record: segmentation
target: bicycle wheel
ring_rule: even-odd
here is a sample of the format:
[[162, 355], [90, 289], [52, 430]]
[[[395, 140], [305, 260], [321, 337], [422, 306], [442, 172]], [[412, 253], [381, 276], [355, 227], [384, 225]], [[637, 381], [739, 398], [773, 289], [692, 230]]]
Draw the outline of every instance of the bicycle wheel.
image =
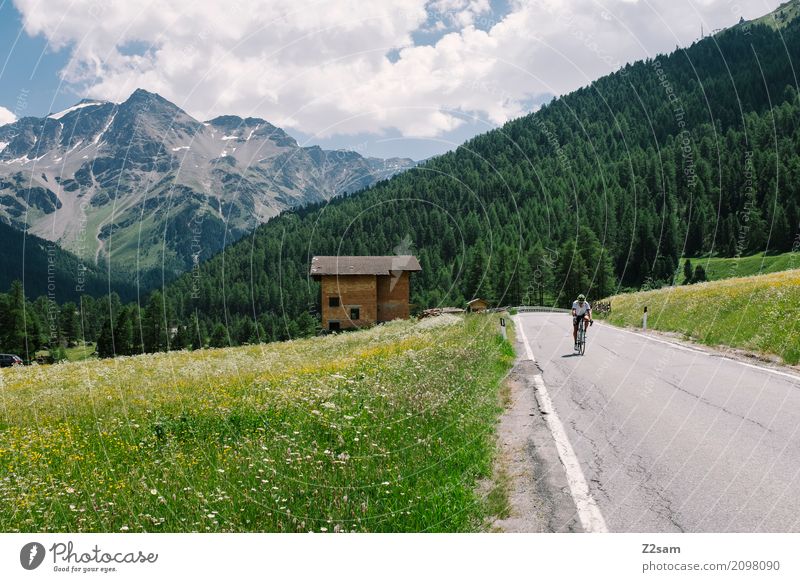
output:
[[583, 356], [585, 352], [586, 342], [584, 324], [581, 324], [579, 331], [579, 354]]

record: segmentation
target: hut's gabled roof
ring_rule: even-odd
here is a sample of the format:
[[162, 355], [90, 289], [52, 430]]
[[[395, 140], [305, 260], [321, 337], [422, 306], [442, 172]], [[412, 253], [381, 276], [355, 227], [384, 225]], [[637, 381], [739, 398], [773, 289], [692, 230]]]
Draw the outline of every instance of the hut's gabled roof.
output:
[[388, 275], [394, 272], [409, 271], [420, 272], [421, 268], [417, 258], [411, 255], [399, 255], [395, 256], [315, 256], [311, 261], [310, 276], [335, 275]]
[[467, 305], [479, 304], [480, 303], [488, 304], [488, 301], [484, 299], [480, 298], [475, 298], [467, 302]]

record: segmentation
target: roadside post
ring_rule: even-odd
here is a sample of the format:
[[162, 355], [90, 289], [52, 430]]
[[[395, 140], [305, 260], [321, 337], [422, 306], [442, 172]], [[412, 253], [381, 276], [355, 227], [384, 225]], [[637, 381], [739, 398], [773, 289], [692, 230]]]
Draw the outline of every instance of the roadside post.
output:
[[505, 318], [501, 317], [500, 322], [501, 334], [504, 340], [507, 340], [507, 333], [505, 321]]
[[647, 306], [644, 306], [643, 319], [643, 329], [647, 331], [647, 327], [648, 311]]

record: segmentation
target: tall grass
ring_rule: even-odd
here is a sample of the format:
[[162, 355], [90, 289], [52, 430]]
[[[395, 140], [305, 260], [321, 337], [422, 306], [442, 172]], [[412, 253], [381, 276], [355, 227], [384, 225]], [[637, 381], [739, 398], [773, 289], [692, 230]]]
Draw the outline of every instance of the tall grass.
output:
[[[727, 278], [752, 276], [800, 268], [800, 255], [796, 252], [787, 252], [787, 253], [771, 255], [763, 253], [748, 256], [727, 258], [723, 257], [717, 257], [689, 259], [693, 266], [701, 265], [705, 269], [708, 280], [717, 280]], [[682, 268], [685, 260], [681, 258], [680, 267]]]
[[612, 303], [612, 312], [603, 316], [612, 323], [625, 326], [641, 326], [643, 307], [648, 306], [648, 326], [660, 330], [682, 333], [703, 343], [711, 345], [726, 345], [779, 356], [788, 364], [800, 363], [800, 324], [798, 320], [800, 300], [800, 269], [759, 276], [727, 279], [695, 285], [665, 288], [653, 291], [619, 295], [606, 299]]
[[0, 531], [176, 531], [225, 532], [248, 531], [467, 531], [478, 525], [483, 507], [474, 492], [477, 479], [490, 475], [498, 381], [514, 360], [510, 345], [498, 339], [494, 318], [476, 317], [445, 327], [399, 321], [362, 332], [276, 344], [142, 356], [2, 370], [0, 382]]

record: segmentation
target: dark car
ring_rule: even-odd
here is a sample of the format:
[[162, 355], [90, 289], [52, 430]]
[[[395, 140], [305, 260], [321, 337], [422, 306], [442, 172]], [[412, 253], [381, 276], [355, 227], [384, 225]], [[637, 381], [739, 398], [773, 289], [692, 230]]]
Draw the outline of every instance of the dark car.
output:
[[23, 365], [23, 361], [19, 356], [11, 354], [0, 354], [0, 367], [9, 367], [19, 365]]

